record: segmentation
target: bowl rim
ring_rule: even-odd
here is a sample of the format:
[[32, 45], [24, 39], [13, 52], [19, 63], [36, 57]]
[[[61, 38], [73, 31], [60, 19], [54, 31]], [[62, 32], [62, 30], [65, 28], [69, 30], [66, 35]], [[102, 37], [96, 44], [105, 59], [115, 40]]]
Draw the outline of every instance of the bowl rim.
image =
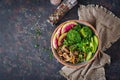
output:
[[[51, 48], [54, 56], [58, 61], [59, 62], [64, 65], [71, 68], [80, 68], [86, 66], [86, 65], [91, 63], [97, 56], [99, 54], [100, 48], [100, 42], [101, 44], [100, 40], [97, 30], [95, 30], [95, 29], [91, 24], [86, 21], [82, 20], [69, 20], [67, 21], [66, 21], [57, 26], [52, 34], [51, 39]], [[53, 39], [54, 35], [58, 29], [66, 23], [68, 23], [69, 22], [76, 22], [89, 26], [93, 31], [97, 37], [98, 39], [98, 47], [95, 54], [90, 60], [83, 63], [73, 64], [71, 64], [71, 65], [65, 62], [58, 57], [60, 56], [57, 56], [55, 49], [53, 47]]]

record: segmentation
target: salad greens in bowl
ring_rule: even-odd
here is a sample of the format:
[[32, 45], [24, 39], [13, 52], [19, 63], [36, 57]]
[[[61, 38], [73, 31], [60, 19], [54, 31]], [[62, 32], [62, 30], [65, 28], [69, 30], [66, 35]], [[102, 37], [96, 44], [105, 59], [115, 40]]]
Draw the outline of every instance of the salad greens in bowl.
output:
[[95, 59], [98, 54], [98, 53], [100, 46], [100, 42], [99, 37], [97, 32], [92, 25], [85, 21], [81, 20], [71, 20], [64, 22], [57, 27], [54, 31], [51, 38], [51, 46], [53, 54], [58, 61], [64, 65], [72, 68], [79, 68], [86, 65], [87, 64], [88, 64]]

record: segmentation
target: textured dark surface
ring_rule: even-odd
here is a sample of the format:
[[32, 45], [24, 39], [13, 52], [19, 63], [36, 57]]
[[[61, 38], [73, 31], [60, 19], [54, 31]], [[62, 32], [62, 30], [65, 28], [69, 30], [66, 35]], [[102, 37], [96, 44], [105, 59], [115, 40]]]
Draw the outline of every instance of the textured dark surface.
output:
[[[50, 24], [46, 22], [46, 20], [51, 13], [56, 9], [56, 6], [51, 5], [49, 1], [50, 0], [0, 0], [0, 80], [65, 80], [58, 72], [62, 66], [59, 62], [58, 64], [57, 59], [51, 58], [50, 53], [51, 53], [50, 46], [50, 38], [52, 33], [55, 28], [50, 25]], [[106, 76], [107, 80], [120, 80], [120, 40], [117, 41], [117, 42], [113, 44], [111, 48], [109, 48], [106, 52], [111, 56], [112, 60], [112, 61], [111, 65], [106, 66]], [[102, 5], [113, 12], [116, 16], [120, 17], [120, 0], [79, 0], [79, 3], [84, 5], [91, 4], [98, 4]], [[71, 19], [78, 19], [77, 12], [78, 5], [70, 11], [69, 11], [66, 15], [58, 24], [64, 21]], [[35, 31], [40, 29], [39, 33]], [[34, 46], [39, 45], [38, 48]]]

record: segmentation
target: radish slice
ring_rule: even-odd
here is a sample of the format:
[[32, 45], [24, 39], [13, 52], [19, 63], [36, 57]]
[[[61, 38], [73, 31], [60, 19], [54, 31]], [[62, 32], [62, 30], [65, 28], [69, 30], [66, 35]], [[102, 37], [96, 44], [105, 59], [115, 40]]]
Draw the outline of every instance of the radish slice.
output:
[[63, 33], [67, 32], [73, 27], [78, 24], [75, 22], [69, 22], [65, 24], [62, 28], [61, 33]]
[[62, 28], [61, 26], [57, 31], [56, 33], [57, 39], [60, 37]]
[[58, 47], [58, 40], [56, 34], [55, 34], [53, 38], [53, 46], [56, 50]]

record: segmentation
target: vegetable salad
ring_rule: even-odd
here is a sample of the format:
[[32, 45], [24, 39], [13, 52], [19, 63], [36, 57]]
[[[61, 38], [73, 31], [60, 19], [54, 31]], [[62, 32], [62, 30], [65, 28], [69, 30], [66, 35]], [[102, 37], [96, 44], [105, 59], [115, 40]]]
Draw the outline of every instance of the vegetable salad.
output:
[[94, 55], [97, 49], [98, 45], [98, 39], [94, 32], [93, 31], [89, 26], [83, 24], [79, 24], [81, 23], [70, 21], [72, 22], [68, 22], [59, 28], [56, 32], [53, 38], [53, 43], [52, 43], [54, 48], [57, 52], [61, 60], [68, 63], [76, 64], [82, 62], [89, 61]]

